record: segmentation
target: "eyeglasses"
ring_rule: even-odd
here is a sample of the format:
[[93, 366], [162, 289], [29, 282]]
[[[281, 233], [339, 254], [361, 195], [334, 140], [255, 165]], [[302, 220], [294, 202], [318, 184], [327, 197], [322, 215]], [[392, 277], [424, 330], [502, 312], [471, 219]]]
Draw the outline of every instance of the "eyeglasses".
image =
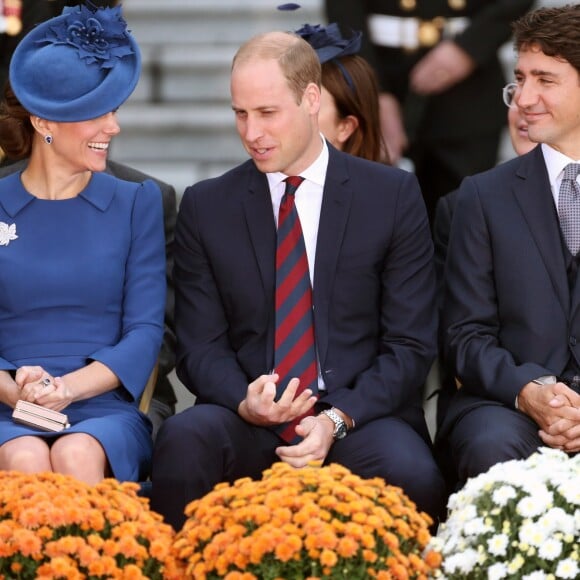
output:
[[502, 92], [503, 101], [506, 106], [510, 108], [515, 106], [514, 99], [515, 94], [518, 88], [517, 83], [511, 82], [503, 87]]

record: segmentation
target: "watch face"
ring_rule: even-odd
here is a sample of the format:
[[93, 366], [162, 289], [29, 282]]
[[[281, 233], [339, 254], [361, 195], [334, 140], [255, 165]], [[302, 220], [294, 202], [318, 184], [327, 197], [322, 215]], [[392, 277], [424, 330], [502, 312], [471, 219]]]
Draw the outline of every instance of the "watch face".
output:
[[336, 440], [341, 439], [345, 437], [347, 433], [347, 429], [346, 424], [343, 420], [341, 423], [337, 425], [336, 426], [335, 430], [334, 435], [333, 435]]
[[329, 409], [322, 412], [325, 414], [334, 422], [335, 428], [333, 434], [333, 439], [341, 439], [345, 437], [347, 433], [347, 426], [344, 420], [332, 409]]

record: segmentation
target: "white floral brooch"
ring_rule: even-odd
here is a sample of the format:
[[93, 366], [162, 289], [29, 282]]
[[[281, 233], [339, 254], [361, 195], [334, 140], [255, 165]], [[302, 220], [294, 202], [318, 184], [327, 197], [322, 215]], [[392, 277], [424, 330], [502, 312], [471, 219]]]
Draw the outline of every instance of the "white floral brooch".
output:
[[0, 246], [8, 246], [9, 242], [18, 238], [16, 234], [16, 224], [14, 223], [10, 225], [4, 222], [0, 222]]

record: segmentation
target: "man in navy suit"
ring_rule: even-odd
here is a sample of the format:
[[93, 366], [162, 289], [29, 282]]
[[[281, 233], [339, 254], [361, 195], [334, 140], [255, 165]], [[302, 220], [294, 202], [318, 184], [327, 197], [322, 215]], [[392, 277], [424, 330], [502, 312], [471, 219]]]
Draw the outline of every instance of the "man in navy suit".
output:
[[[260, 478], [262, 471], [280, 459], [298, 468], [312, 461], [338, 462], [362, 477], [382, 476], [388, 483], [400, 486], [421, 508], [436, 517], [444, 500], [444, 482], [432, 455], [421, 404], [421, 388], [435, 354], [436, 334], [435, 284], [429, 223], [416, 179], [411, 173], [341, 153], [325, 142], [318, 129], [321, 66], [313, 47], [293, 33], [273, 32], [253, 38], [243, 45], [234, 58], [231, 82], [232, 104], [241, 140], [251, 159], [218, 178], [206, 180], [186, 189], [177, 219], [175, 260], [177, 363], [178, 378], [197, 396], [196, 405], [165, 421], [157, 439], [152, 474], [152, 507], [176, 528], [181, 528], [186, 504], [210, 491], [216, 483], [245, 477]], [[304, 236], [313, 296], [319, 398], [309, 389], [294, 398], [298, 382], [295, 378], [278, 401], [275, 397], [278, 377], [274, 372], [274, 320], [276, 221], [286, 176], [301, 175], [305, 180], [296, 192], [296, 205]], [[295, 428], [301, 442], [288, 446], [271, 427], [296, 419], [311, 408], [315, 411]]]
[[445, 304], [446, 346], [461, 386], [452, 399], [440, 436], [451, 445], [451, 455], [461, 482], [484, 471], [497, 462], [525, 458], [544, 445], [574, 453], [580, 450], [580, 255], [571, 249], [560, 227], [564, 212], [559, 206], [567, 165], [580, 163], [580, 5], [540, 9], [520, 18], [514, 25], [515, 45], [518, 55], [515, 71], [516, 85], [513, 100], [527, 124], [529, 139], [542, 144], [528, 153], [484, 173], [466, 179], [460, 188], [452, 226], [446, 268], [447, 293]]

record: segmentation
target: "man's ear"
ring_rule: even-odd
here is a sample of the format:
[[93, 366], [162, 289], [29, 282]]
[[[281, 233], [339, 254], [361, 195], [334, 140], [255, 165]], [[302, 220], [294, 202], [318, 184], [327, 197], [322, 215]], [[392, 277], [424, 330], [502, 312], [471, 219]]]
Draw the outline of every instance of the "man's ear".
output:
[[359, 126], [359, 121], [357, 117], [353, 115], [349, 115], [339, 121], [337, 134], [336, 136], [338, 140], [343, 145], [351, 136], [355, 132]]
[[304, 92], [303, 98], [306, 102], [308, 107], [311, 114], [318, 114], [320, 109], [321, 93], [320, 88], [314, 83], [309, 83]]

